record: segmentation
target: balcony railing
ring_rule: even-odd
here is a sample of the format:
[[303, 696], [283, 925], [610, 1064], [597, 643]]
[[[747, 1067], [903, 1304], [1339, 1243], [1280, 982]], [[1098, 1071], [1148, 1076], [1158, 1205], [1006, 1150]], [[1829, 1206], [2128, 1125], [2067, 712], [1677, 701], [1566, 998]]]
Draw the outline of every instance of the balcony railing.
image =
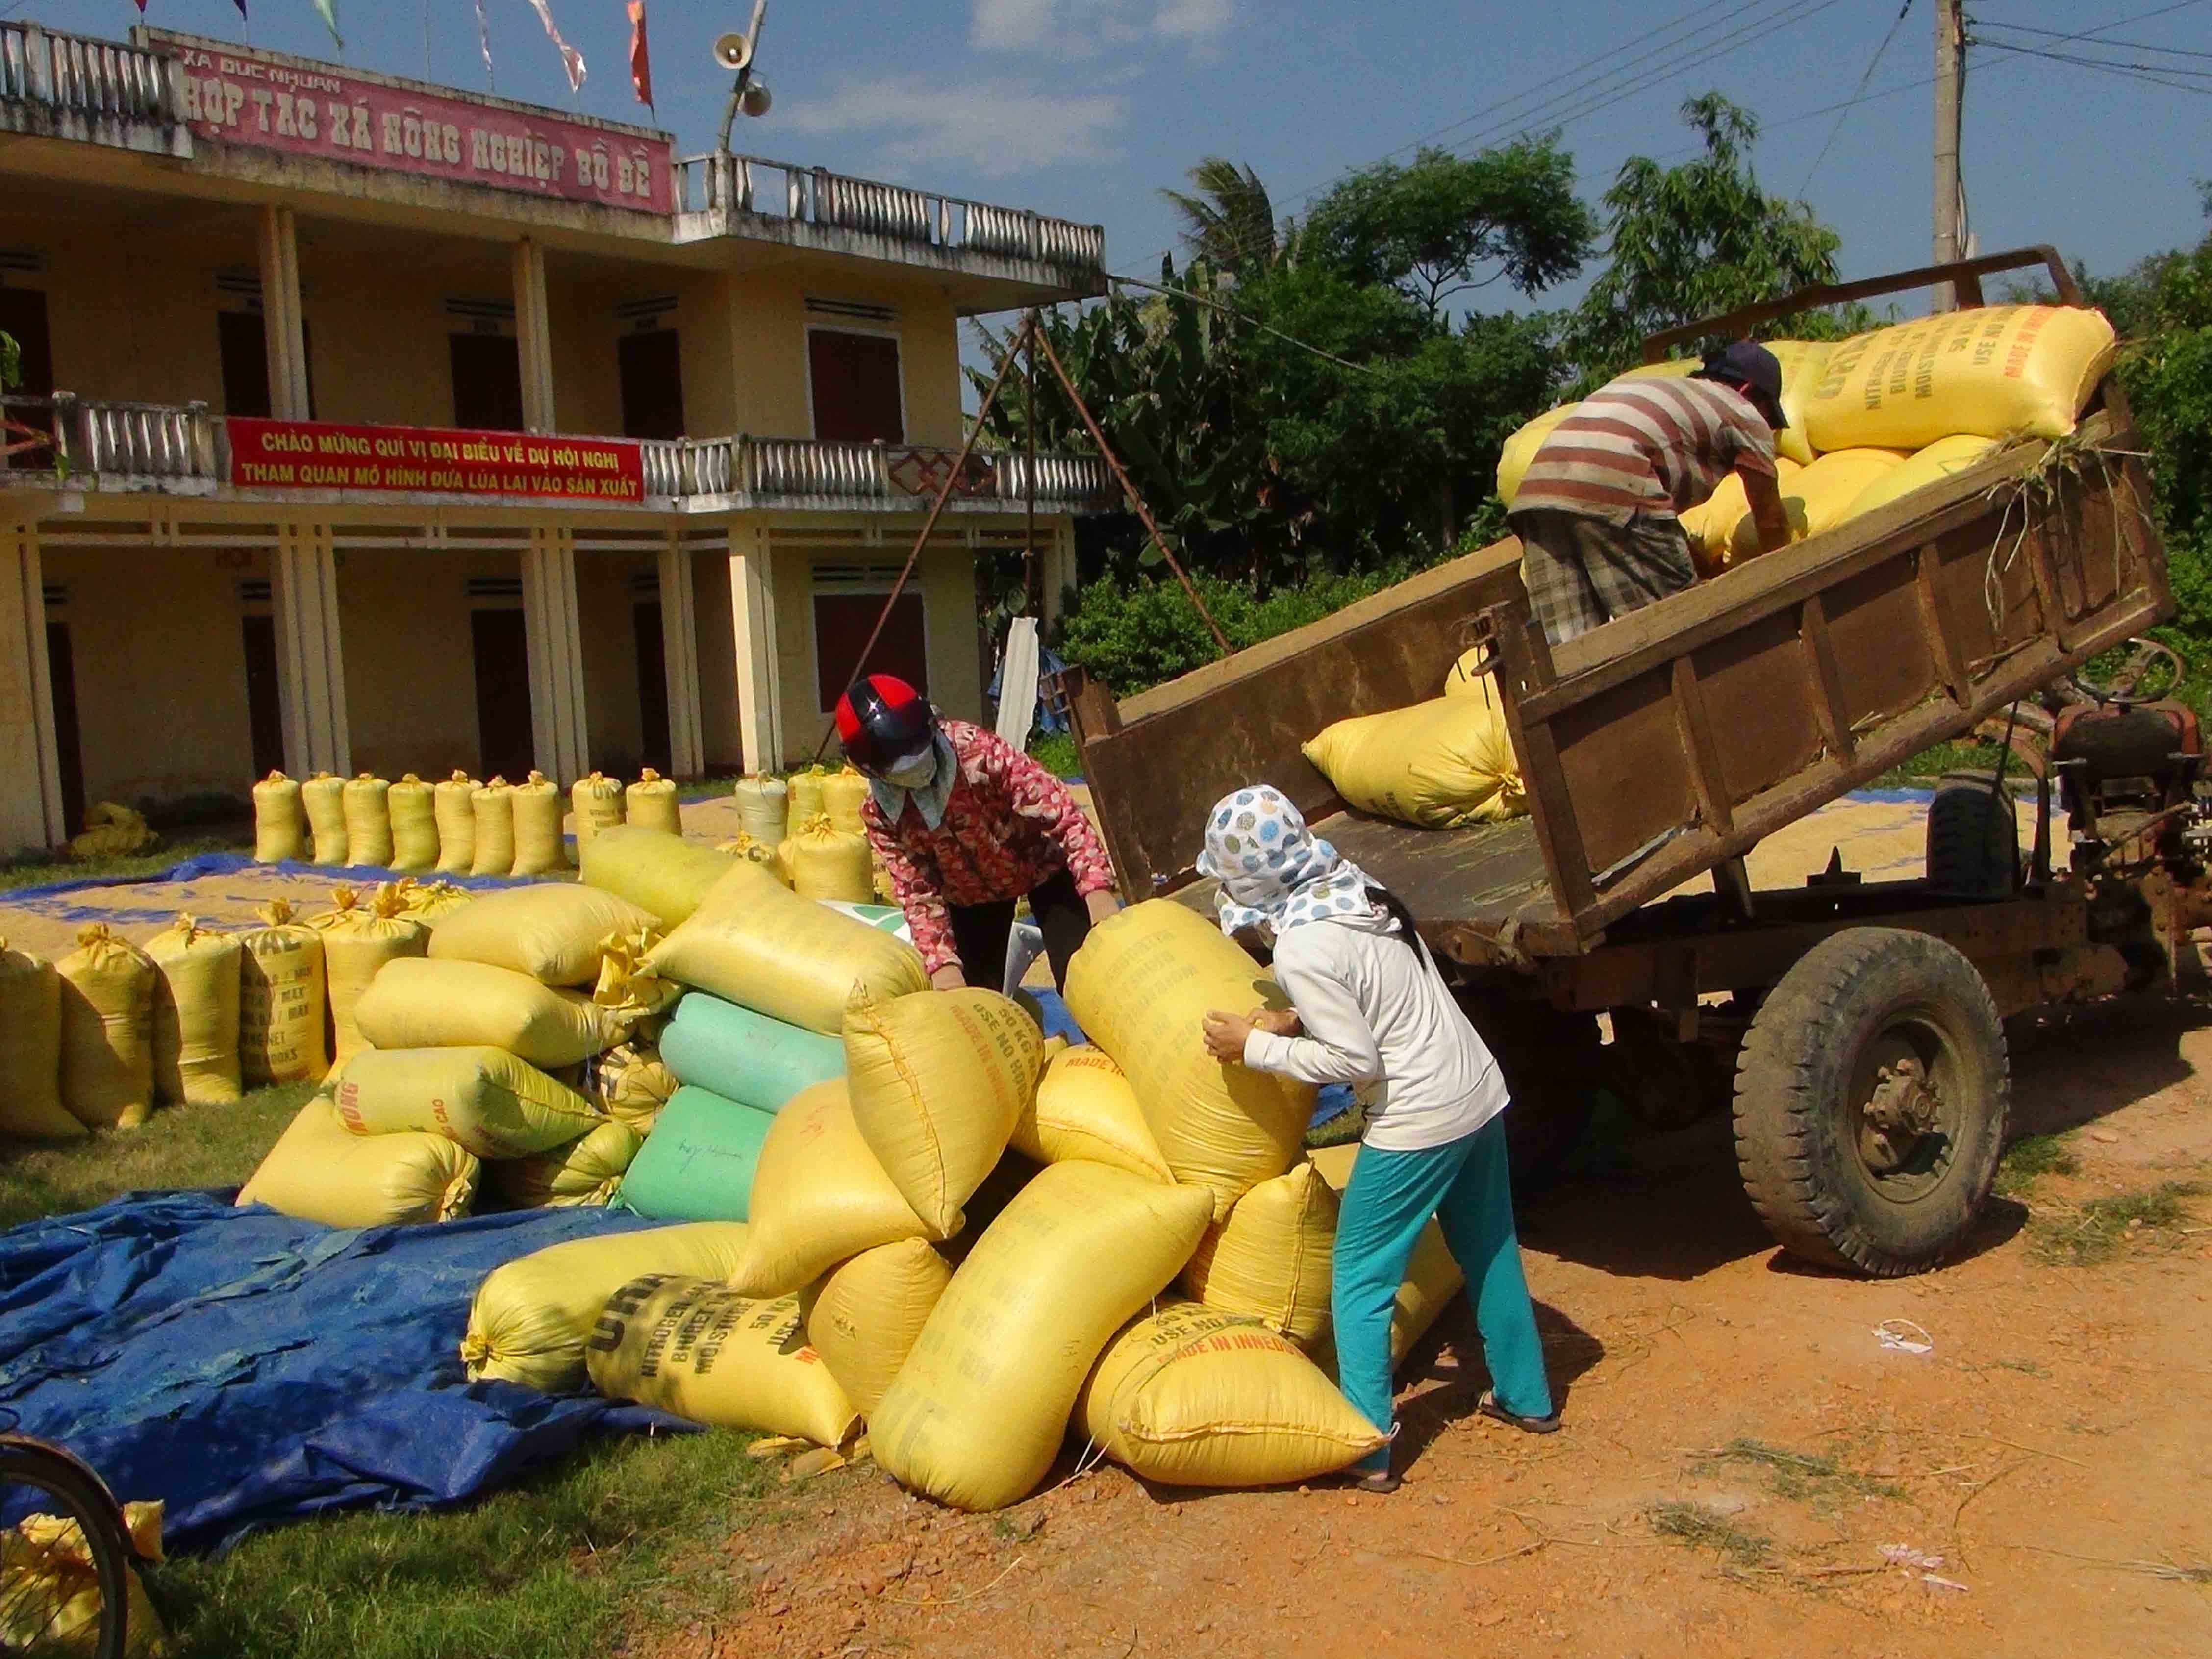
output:
[[683, 159], [676, 167], [679, 210], [744, 213], [1048, 264], [1091, 274], [1103, 273], [1103, 228], [759, 157], [710, 153]]
[[[918, 507], [933, 497], [957, 453], [930, 447], [741, 436], [641, 442], [647, 505], [715, 507], [786, 503], [893, 510]], [[230, 488], [227, 424], [203, 403], [172, 405], [88, 399], [60, 392], [50, 397], [0, 397], [13, 468], [0, 478], [34, 483], [42, 474], [70, 487], [208, 494]], [[1036, 456], [1036, 501], [1049, 511], [1093, 510], [1112, 504], [1115, 483], [1101, 459], [1093, 456], [1048, 453]], [[972, 454], [951, 496], [954, 502], [1006, 510], [1024, 501], [1025, 454], [979, 450]]]
[[162, 55], [119, 43], [59, 33], [23, 22], [0, 23], [0, 99], [43, 105], [57, 114], [87, 121], [115, 120], [174, 124], [179, 118], [170, 60]]

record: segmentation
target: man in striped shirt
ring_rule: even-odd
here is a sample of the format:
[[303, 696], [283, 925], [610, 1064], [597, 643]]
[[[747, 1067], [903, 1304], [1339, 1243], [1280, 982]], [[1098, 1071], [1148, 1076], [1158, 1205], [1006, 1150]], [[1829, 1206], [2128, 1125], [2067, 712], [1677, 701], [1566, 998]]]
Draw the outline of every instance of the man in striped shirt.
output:
[[1508, 520], [1523, 542], [1523, 574], [1534, 617], [1555, 646], [1693, 584], [1698, 574], [1678, 514], [1705, 501], [1730, 471], [1743, 482], [1762, 555], [1786, 544], [1790, 532], [1778, 486], [1774, 433], [1784, 427], [1779, 362], [1763, 346], [1740, 340], [1708, 357], [1704, 367], [1686, 379], [1618, 378], [1585, 399], [1546, 437], [1525, 473]]

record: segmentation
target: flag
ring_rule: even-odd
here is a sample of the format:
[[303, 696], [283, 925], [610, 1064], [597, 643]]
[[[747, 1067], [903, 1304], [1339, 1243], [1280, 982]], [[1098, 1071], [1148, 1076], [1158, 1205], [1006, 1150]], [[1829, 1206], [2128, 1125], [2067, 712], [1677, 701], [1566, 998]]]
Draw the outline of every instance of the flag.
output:
[[583, 57], [563, 40], [555, 22], [550, 9], [550, 0], [528, 0], [539, 16], [548, 34], [558, 51], [573, 94], [580, 92], [587, 74]]
[[247, 0], [234, 0], [234, 3], [240, 13], [241, 18], [250, 21], [250, 17], [248, 12]]
[[651, 110], [654, 108], [647, 41], [645, 0], [627, 0], [626, 8], [632, 27], [629, 56], [629, 64], [634, 89], [638, 101]]
[[486, 69], [488, 80], [495, 88], [495, 80], [489, 46], [488, 23], [484, 9], [483, 0], [474, 0], [475, 15], [478, 28], [480, 50]]
[[344, 48], [344, 43], [337, 18], [337, 0], [313, 0], [314, 7], [325, 21], [341, 53]]

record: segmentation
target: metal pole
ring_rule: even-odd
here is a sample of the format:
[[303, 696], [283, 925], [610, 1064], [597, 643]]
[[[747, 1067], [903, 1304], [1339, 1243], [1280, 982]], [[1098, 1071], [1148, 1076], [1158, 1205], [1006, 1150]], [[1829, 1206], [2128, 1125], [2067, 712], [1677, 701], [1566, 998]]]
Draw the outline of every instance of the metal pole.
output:
[[1025, 536], [1024, 600], [1042, 623], [1043, 610], [1042, 604], [1042, 565], [1036, 541], [1037, 388], [1036, 343], [1039, 331], [1039, 313], [1033, 307], [1026, 324], [1026, 422], [1024, 483]]
[[[860, 678], [951, 493], [963, 474], [991, 410], [1016, 360], [1019, 341], [1006, 352], [981, 405], [956, 462], [939, 483], [926, 520], [846, 683], [848, 686]], [[825, 729], [811, 757], [818, 763], [835, 729], [834, 722]]]
[[[1936, 77], [1933, 157], [1933, 263], [1942, 264], [1960, 259], [1961, 111], [1964, 64], [1964, 26], [1962, 0], [1936, 0]], [[1957, 298], [1952, 283], [1936, 284], [1932, 307], [1939, 313], [1954, 308]]]
[[1216, 641], [1223, 654], [1232, 654], [1233, 648], [1206, 606], [1193, 581], [1173, 555], [1144, 500], [1135, 488], [1047, 337], [1039, 330], [1032, 335], [1084, 422], [1101, 455], [1114, 473], [1131, 506]]

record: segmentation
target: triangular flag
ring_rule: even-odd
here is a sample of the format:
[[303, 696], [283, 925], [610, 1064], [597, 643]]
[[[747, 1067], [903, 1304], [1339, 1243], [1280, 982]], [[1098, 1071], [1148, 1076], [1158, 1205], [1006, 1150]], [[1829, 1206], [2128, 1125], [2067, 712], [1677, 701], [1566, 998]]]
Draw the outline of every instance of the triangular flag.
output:
[[240, 13], [241, 18], [250, 21], [250, 17], [248, 12], [247, 0], [234, 0], [234, 3]]
[[528, 0], [539, 16], [548, 34], [558, 51], [573, 94], [580, 92], [586, 75], [586, 67], [581, 54], [570, 46], [561, 35], [553, 18], [549, 0]]
[[629, 56], [629, 64], [634, 89], [638, 101], [652, 110], [654, 106], [648, 52], [645, 0], [627, 0], [626, 8], [632, 27]]
[[480, 50], [487, 72], [488, 82], [495, 88], [495, 79], [489, 45], [488, 23], [483, 0], [474, 0], [475, 15], [478, 28]]
[[344, 43], [337, 18], [337, 0], [313, 0], [314, 7], [323, 19], [339, 50], [343, 52]]

